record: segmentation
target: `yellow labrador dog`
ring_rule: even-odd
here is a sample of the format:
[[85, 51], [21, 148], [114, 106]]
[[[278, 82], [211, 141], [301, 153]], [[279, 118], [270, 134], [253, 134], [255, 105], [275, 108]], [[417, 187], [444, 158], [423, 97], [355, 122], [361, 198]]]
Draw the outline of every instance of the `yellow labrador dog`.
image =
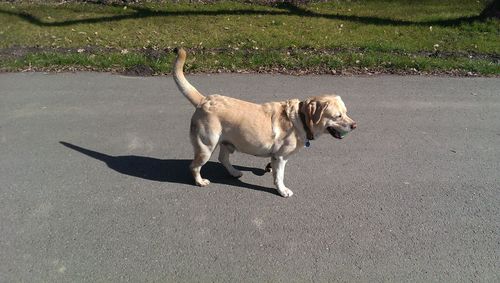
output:
[[329, 95], [312, 97], [302, 101], [295, 99], [279, 102], [272, 102], [261, 104], [256, 104], [224, 96], [216, 95], [204, 96], [185, 79], [183, 68], [186, 58], [186, 52], [182, 49], [177, 49], [177, 57], [174, 64], [174, 79], [180, 91], [196, 108], [191, 120], [190, 131], [190, 136], [194, 151], [194, 159], [191, 164], [190, 168], [196, 184], [200, 186], [207, 186], [210, 182], [206, 179], [202, 178], [200, 174], [201, 167], [208, 161], [216, 147], [220, 146], [219, 160], [233, 177], [241, 177], [242, 173], [230, 164], [229, 155], [235, 151], [262, 157], [270, 157], [274, 183], [280, 195], [284, 197], [291, 197], [293, 192], [285, 186], [283, 181], [285, 165], [289, 157], [303, 147], [309, 145], [309, 141], [317, 138], [324, 133], [329, 133], [337, 139], [341, 139], [349, 132], [356, 128], [356, 123], [346, 115], [347, 109], [339, 96]]

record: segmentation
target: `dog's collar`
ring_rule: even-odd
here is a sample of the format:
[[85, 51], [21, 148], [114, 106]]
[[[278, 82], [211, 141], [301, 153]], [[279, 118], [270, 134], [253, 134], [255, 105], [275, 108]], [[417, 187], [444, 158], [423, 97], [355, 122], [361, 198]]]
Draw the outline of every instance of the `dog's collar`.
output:
[[306, 133], [307, 140], [314, 140], [314, 136], [310, 128], [307, 126], [305, 114], [301, 111], [304, 102], [300, 101], [298, 105], [299, 109], [299, 111], [298, 109], [300, 119], [302, 123], [304, 129]]

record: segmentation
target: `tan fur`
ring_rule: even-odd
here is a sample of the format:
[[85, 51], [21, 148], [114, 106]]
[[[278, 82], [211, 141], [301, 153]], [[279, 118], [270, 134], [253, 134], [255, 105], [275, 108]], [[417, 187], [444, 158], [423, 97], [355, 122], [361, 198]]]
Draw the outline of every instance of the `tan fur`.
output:
[[271, 164], [275, 185], [282, 196], [287, 197], [293, 194], [283, 183], [284, 169], [288, 157], [304, 146], [307, 134], [299, 114], [304, 113], [307, 125], [315, 139], [330, 129], [335, 137], [342, 138], [344, 134], [356, 128], [356, 123], [346, 115], [347, 109], [339, 96], [329, 95], [308, 98], [300, 104], [299, 100], [295, 99], [279, 102], [272, 102], [261, 104], [256, 104], [229, 97], [217, 95], [204, 96], [185, 79], [183, 72], [183, 66], [186, 59], [186, 53], [183, 49], [179, 49], [177, 58], [174, 64], [174, 79], [179, 89], [196, 108], [191, 120], [190, 135], [194, 150], [194, 159], [190, 166], [196, 185], [205, 186], [210, 182], [200, 176], [201, 168], [209, 159], [216, 147], [220, 146], [219, 160], [233, 177], [239, 177], [243, 174], [234, 168], [229, 161], [229, 155], [235, 151], [262, 157], [271, 157]]

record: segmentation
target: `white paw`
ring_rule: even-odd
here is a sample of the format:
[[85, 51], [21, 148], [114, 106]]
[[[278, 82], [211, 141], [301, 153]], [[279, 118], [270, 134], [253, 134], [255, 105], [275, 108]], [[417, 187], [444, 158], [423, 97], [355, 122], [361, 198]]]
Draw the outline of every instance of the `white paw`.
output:
[[198, 186], [204, 187], [209, 185], [210, 183], [211, 182], [207, 179], [200, 179], [202, 180], [197, 180], [196, 183]]
[[284, 197], [289, 197], [293, 195], [293, 192], [289, 189], [285, 187], [286, 188], [280, 189], [278, 190], [279, 194]]
[[229, 172], [231, 176], [235, 178], [239, 178], [242, 177], [243, 173], [241, 171], [237, 170], [233, 170]]

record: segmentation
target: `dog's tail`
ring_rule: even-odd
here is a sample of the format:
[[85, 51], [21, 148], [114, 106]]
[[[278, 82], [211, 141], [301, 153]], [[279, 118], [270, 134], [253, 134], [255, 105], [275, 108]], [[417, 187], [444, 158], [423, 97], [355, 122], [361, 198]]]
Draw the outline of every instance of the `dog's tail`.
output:
[[177, 57], [174, 63], [173, 76], [176, 83], [179, 89], [183, 94], [196, 108], [204, 97], [198, 90], [187, 81], [185, 77], [183, 72], [183, 68], [186, 58], [186, 53], [184, 49], [180, 48], [176, 48], [175, 51], [177, 53]]

